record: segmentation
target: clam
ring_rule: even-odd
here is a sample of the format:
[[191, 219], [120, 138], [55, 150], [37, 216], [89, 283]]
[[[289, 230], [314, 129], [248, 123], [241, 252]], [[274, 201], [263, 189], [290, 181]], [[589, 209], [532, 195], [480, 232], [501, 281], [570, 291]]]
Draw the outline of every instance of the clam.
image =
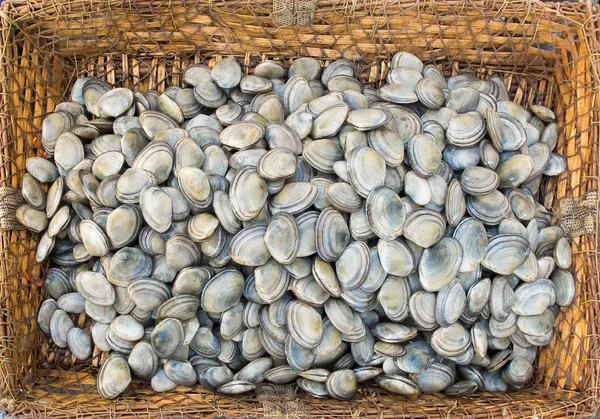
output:
[[451, 368], [441, 363], [434, 362], [428, 369], [421, 373], [417, 374], [413, 377], [414, 382], [424, 394], [429, 394], [443, 391], [444, 390], [451, 385], [454, 379], [454, 374]]
[[484, 120], [476, 113], [460, 113], [450, 120], [446, 134], [448, 142], [453, 145], [460, 147], [467, 147], [476, 145], [485, 136], [486, 130]]
[[446, 388], [444, 391], [445, 394], [451, 396], [462, 396], [474, 393], [478, 388], [478, 384], [473, 381], [460, 381]]
[[523, 358], [519, 357], [515, 357], [510, 361], [502, 372], [502, 377], [506, 383], [516, 388], [520, 388], [527, 384], [533, 377], [534, 369], [530, 362]]
[[287, 289], [289, 285], [290, 281], [289, 273], [274, 259], [269, 259], [266, 263], [256, 268], [255, 273], [255, 284], [257, 292], [260, 298], [267, 303], [270, 304], [280, 299]]
[[[330, 137], [336, 134], [348, 117], [350, 121], [349, 107], [344, 103], [334, 105], [326, 109], [314, 118], [312, 128], [311, 135], [314, 139], [318, 139]], [[351, 112], [357, 112], [356, 110]]]
[[438, 292], [436, 299], [435, 317], [438, 324], [443, 327], [447, 327], [458, 321], [458, 320], [465, 310], [467, 304], [465, 291], [457, 280], [453, 280]]
[[49, 223], [48, 219], [45, 212], [37, 210], [30, 206], [25, 204], [17, 208], [15, 215], [17, 220], [24, 226], [30, 230], [36, 233], [41, 233], [48, 227]]
[[137, 308], [147, 311], [151, 311], [158, 308], [159, 306], [171, 296], [169, 289], [165, 284], [157, 280], [148, 278], [143, 278], [133, 281], [127, 288], [127, 294], [131, 300], [135, 303]]
[[557, 305], [562, 306], [567, 306], [572, 303], [575, 295], [575, 285], [573, 275], [569, 271], [562, 269], [556, 269], [550, 277], [551, 280], [554, 285], [555, 295], [555, 300]]
[[463, 217], [467, 209], [465, 196], [459, 181], [454, 178], [449, 184], [447, 189], [445, 206], [446, 210], [446, 217], [450, 226], [457, 226]]
[[492, 316], [500, 321], [505, 321], [510, 314], [514, 303], [515, 297], [514, 291], [512, 289], [505, 278], [501, 276], [498, 276], [494, 278], [489, 296], [489, 305]]
[[237, 270], [229, 269], [220, 272], [212, 278], [206, 285], [202, 294], [201, 304], [203, 309], [212, 313], [221, 313], [227, 310], [237, 304], [243, 292], [244, 286], [244, 278]]
[[51, 316], [49, 327], [51, 335], [53, 341], [58, 347], [65, 348], [68, 346], [67, 339], [67, 335], [68, 331], [74, 327], [74, 324], [67, 312], [57, 307], [53, 312]]
[[445, 231], [446, 225], [445, 219], [437, 212], [427, 209], [416, 209], [409, 213], [404, 224], [403, 233], [404, 237], [419, 246], [425, 248], [429, 248], [440, 240], [443, 236]]
[[342, 212], [351, 213], [358, 211], [362, 206], [362, 202], [361, 198], [354, 190], [351, 185], [345, 182], [330, 183], [325, 189], [324, 198], [325, 202]]
[[94, 304], [102, 306], [111, 306], [115, 301], [115, 292], [112, 285], [108, 281], [104, 275], [100, 273], [89, 271], [85, 271], [78, 274], [76, 278], [76, 285], [78, 293], [86, 300]]
[[527, 316], [538, 315], [542, 313], [550, 306], [556, 302], [556, 295], [553, 282], [546, 279], [539, 279], [532, 282], [522, 284], [515, 289], [514, 298], [512, 309], [517, 315], [525, 315]]
[[38, 182], [45, 183], [49, 183], [55, 181], [59, 174], [57, 169], [55, 165], [51, 162], [43, 158], [39, 157], [29, 157], [26, 161], [26, 168], [28, 173], [35, 178]]
[[107, 275], [108, 280], [114, 285], [119, 286], [127, 286], [133, 281], [139, 278], [145, 277], [149, 277], [152, 271], [152, 263], [151, 258], [138, 249], [130, 247], [124, 247], [115, 253], [108, 264]]
[[367, 147], [357, 147], [351, 151], [347, 158], [348, 177], [351, 184], [359, 195], [366, 198], [372, 190], [384, 184], [385, 178], [385, 160], [375, 151]]
[[431, 341], [431, 345], [435, 352], [445, 357], [459, 356], [467, 351], [471, 342], [471, 337], [469, 332], [459, 323], [454, 323], [446, 327], [441, 327], [434, 331]]
[[[41, 211], [46, 208], [46, 195], [40, 184], [33, 176], [26, 172], [22, 179], [21, 188], [21, 192], [25, 200], [33, 209]], [[63, 178], [58, 178], [57, 180]], [[62, 189], [60, 192], [62, 193]]]
[[42, 304], [38, 312], [37, 320], [38, 324], [42, 330], [45, 334], [50, 335], [51, 333], [51, 320], [55, 311], [59, 308], [58, 307], [55, 300], [51, 299], [46, 299]]
[[174, 383], [178, 385], [188, 386], [192, 386], [197, 381], [197, 376], [195, 371], [191, 363], [187, 361], [170, 360], [165, 363], [163, 367], [166, 377]]
[[420, 282], [422, 286], [426, 291], [433, 292], [438, 291], [450, 283], [456, 274], [462, 262], [463, 252], [460, 243], [455, 239], [447, 237], [441, 240], [430, 248], [425, 249], [419, 264], [419, 272]]
[[496, 171], [499, 177], [499, 187], [502, 188], [517, 187], [526, 180], [534, 168], [534, 160], [529, 155], [517, 154], [500, 163], [497, 168]]
[[525, 262], [529, 251], [528, 240], [521, 235], [507, 234], [500, 234], [490, 238], [487, 251], [481, 262], [483, 266], [492, 271], [502, 275], [508, 275], [512, 273], [521, 265]]
[[500, 179], [497, 173], [492, 170], [477, 166], [466, 168], [462, 173], [460, 182], [464, 192], [470, 195], [485, 195], [495, 190], [499, 185]]
[[454, 170], [463, 170], [469, 167], [475, 166], [479, 163], [480, 159], [479, 147], [477, 145], [469, 147], [458, 147], [450, 145], [445, 147], [443, 153], [443, 160]]
[[267, 227], [261, 223], [244, 229], [237, 233], [233, 238], [230, 245], [230, 253], [233, 260], [238, 263], [249, 266], [258, 266], [264, 264], [270, 257], [270, 253], [264, 239]]
[[291, 263], [295, 258], [299, 248], [299, 231], [297, 223], [293, 216], [285, 212], [279, 212], [274, 215], [264, 235], [264, 241], [272, 257], [280, 263], [285, 264]]
[[316, 248], [317, 252], [322, 259], [329, 262], [333, 262], [342, 254], [348, 243], [350, 238], [350, 233], [347, 225], [341, 214], [337, 211], [327, 207], [319, 216], [316, 225]]
[[387, 240], [392, 240], [401, 234], [406, 218], [404, 208], [399, 196], [390, 189], [384, 186], [380, 186], [372, 190], [369, 194], [365, 205], [367, 222], [370, 228], [380, 239]]
[[347, 290], [351, 290], [360, 287], [366, 279], [370, 266], [370, 258], [368, 246], [362, 242], [354, 242], [347, 246], [335, 263], [338, 281], [341, 287]]
[[398, 277], [389, 275], [384, 281], [378, 294], [378, 300], [388, 318], [393, 321], [399, 322], [405, 319], [409, 313], [409, 301], [411, 294], [408, 282], [405, 278]]
[[390, 392], [395, 394], [399, 394], [405, 396], [415, 396], [419, 394], [420, 390], [418, 386], [407, 378], [400, 375], [390, 374], [385, 374], [375, 378], [376, 383], [382, 388]]
[[417, 333], [417, 330], [411, 327], [396, 323], [378, 323], [372, 330], [373, 335], [380, 340], [384, 342], [391, 343], [401, 343], [409, 340], [415, 337]]
[[159, 322], [154, 328], [151, 335], [151, 343], [154, 351], [160, 358], [167, 358], [175, 353], [183, 342], [184, 336], [183, 328], [181, 322], [176, 319], [168, 318]]
[[440, 166], [442, 159], [442, 154], [436, 144], [431, 135], [427, 134], [418, 134], [408, 141], [407, 148], [408, 156], [413, 170], [419, 175], [423, 177], [427, 177], [436, 173]]
[[264, 206], [267, 199], [267, 186], [265, 182], [259, 175], [255, 169], [251, 167], [246, 167], [237, 173], [230, 189], [230, 199], [233, 212], [238, 219], [243, 221], [247, 221], [257, 216]]
[[454, 231], [453, 236], [460, 243], [463, 250], [463, 257], [459, 268], [459, 272], [470, 272], [477, 268], [485, 256], [488, 245], [487, 231], [482, 223], [473, 218], [466, 218], [459, 224]]
[[439, 80], [434, 80], [425, 76], [423, 78], [419, 79], [415, 86], [415, 92], [420, 102], [426, 107], [430, 109], [438, 109], [443, 106], [445, 99], [445, 94], [442, 86], [440, 86]]
[[302, 154], [307, 163], [316, 169], [326, 173], [334, 173], [333, 165], [337, 161], [343, 160], [343, 152], [339, 145], [330, 139], [319, 139], [311, 142], [307, 144], [302, 152]]
[[142, 379], [148, 379], [155, 375], [159, 366], [159, 360], [150, 343], [143, 341], [139, 341], [134, 347], [128, 357], [128, 363], [134, 375]]
[[110, 399], [115, 398], [125, 390], [131, 381], [130, 369], [126, 359], [122, 355], [112, 354], [105, 359], [99, 372], [96, 385], [99, 393], [102, 397]]

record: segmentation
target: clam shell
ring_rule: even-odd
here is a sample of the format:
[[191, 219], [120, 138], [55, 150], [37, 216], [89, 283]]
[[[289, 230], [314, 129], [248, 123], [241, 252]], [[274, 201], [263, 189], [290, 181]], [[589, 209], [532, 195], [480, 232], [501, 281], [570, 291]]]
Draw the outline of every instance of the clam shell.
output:
[[233, 260], [237, 263], [248, 266], [259, 266], [265, 263], [271, 256], [264, 239], [267, 228], [264, 224], [258, 224], [244, 229], [237, 233], [233, 238], [230, 245], [230, 253]]
[[467, 351], [471, 342], [470, 333], [459, 323], [454, 323], [449, 326], [436, 329], [431, 339], [431, 346], [437, 353], [443, 356], [458, 356]]
[[200, 169], [192, 167], [184, 167], [179, 172], [177, 179], [178, 179], [181, 192], [188, 202], [192, 211], [200, 212], [208, 208], [212, 202], [213, 195], [211, 186], [208, 180], [208, 177], [205, 172]]
[[78, 274], [76, 278], [76, 287], [79, 294], [86, 300], [94, 304], [102, 306], [111, 306], [115, 301], [115, 292], [112, 285], [111, 285], [103, 274], [90, 271], [85, 271]]
[[[417, 326], [422, 330], [434, 330], [438, 325], [435, 318], [436, 294], [420, 290], [410, 296], [409, 307], [410, 314]], [[406, 372], [412, 372], [411, 370]]]
[[159, 132], [174, 128], [178, 128], [178, 123], [168, 116], [156, 111], [150, 110], [142, 112], [139, 116], [139, 123], [144, 132], [148, 138], [153, 139]]
[[264, 235], [264, 240], [269, 252], [279, 263], [286, 264], [291, 263], [295, 258], [299, 248], [299, 229], [293, 216], [288, 213], [281, 212], [274, 215]]
[[462, 219], [467, 209], [465, 196], [460, 183], [457, 179], [453, 179], [448, 186], [446, 196], [446, 217], [450, 226], [457, 226]]
[[497, 276], [493, 280], [489, 298], [489, 307], [493, 317], [500, 321], [505, 321], [511, 313], [515, 298], [514, 292], [505, 278], [501, 276]]
[[541, 314], [550, 306], [556, 302], [556, 296], [553, 282], [546, 279], [538, 279], [536, 281], [519, 285], [515, 290], [515, 296], [512, 311], [518, 315], [524, 315], [528, 316]]
[[433, 292], [438, 291], [450, 283], [455, 276], [462, 262], [463, 252], [461, 245], [456, 239], [446, 237], [441, 240], [431, 247], [425, 249], [421, 258], [419, 265], [419, 276], [421, 285], [426, 291]]
[[415, 209], [407, 215], [403, 230], [403, 234], [405, 238], [424, 248], [428, 248], [435, 244], [443, 237], [446, 227], [446, 221], [440, 214], [434, 211], [426, 209]]
[[105, 398], [110, 399], [115, 398], [125, 390], [131, 381], [131, 377], [129, 367], [125, 358], [121, 355], [116, 354], [112, 354], [104, 360], [97, 378], [96, 386], [100, 395]]
[[339, 283], [342, 288], [349, 290], [360, 287], [366, 279], [370, 266], [369, 248], [364, 242], [354, 242], [346, 247], [336, 262], [336, 272]]
[[157, 185], [157, 180], [153, 174], [143, 169], [129, 168], [124, 173], [117, 181], [115, 193], [118, 200], [124, 203], [131, 204], [135, 204], [139, 202], [139, 197], [143, 187]]
[[442, 160], [442, 154], [430, 135], [426, 134], [418, 134], [409, 140], [407, 147], [408, 156], [412, 167], [415, 172], [421, 176], [426, 177], [435, 174], [439, 168]]
[[357, 147], [352, 150], [348, 156], [347, 161], [348, 176], [350, 183], [359, 195], [366, 198], [372, 190], [384, 184], [385, 178], [385, 160], [375, 151], [367, 147]]
[[25, 204], [16, 209], [15, 215], [16, 219], [24, 226], [30, 230], [36, 233], [41, 233], [48, 227], [49, 223], [48, 219], [45, 212], [37, 210], [33, 208], [26, 204]]
[[154, 351], [160, 358], [167, 358], [174, 354], [178, 350], [180, 345], [183, 343], [184, 333], [182, 325], [178, 319], [168, 318], [159, 322], [154, 328], [151, 335], [151, 343]]
[[470, 215], [479, 220], [486, 225], [496, 225], [503, 219], [508, 216], [510, 209], [508, 201], [505, 195], [496, 190], [488, 194], [479, 196], [468, 196], [466, 207]]
[[335, 208], [342, 212], [351, 213], [358, 211], [362, 206], [362, 202], [361, 198], [354, 190], [351, 185], [345, 182], [330, 183], [325, 189], [325, 201]]
[[74, 323], [69, 316], [63, 309], [57, 308], [53, 313], [50, 320], [50, 331], [53, 342], [60, 348], [65, 348], [68, 346], [67, 339], [67, 335], [68, 331], [74, 327]]
[[419, 387], [414, 383], [407, 378], [399, 375], [391, 374], [386, 374], [375, 378], [375, 380], [380, 387], [390, 392], [395, 394], [399, 394], [405, 396], [417, 396], [420, 392]]
[[[420, 102], [426, 107], [430, 109], [438, 109], [443, 106], [445, 99], [445, 94], [443, 90], [443, 86], [440, 86], [440, 79], [438, 78], [434, 80], [426, 76], [420, 79], [419, 79], [415, 86], [415, 92]], [[445, 80], [443, 82], [445, 85]]]
[[[21, 192], [26, 202], [33, 208], [41, 211], [46, 208], [46, 195], [40, 184], [33, 176], [27, 173], [23, 177], [21, 182]], [[57, 180], [63, 178], [58, 178]], [[60, 192], [62, 193], [62, 189]]]
[[213, 313], [221, 313], [229, 309], [239, 302], [244, 289], [244, 278], [239, 272], [233, 269], [228, 269], [218, 273], [207, 283], [204, 289], [201, 300], [201, 306], [205, 311]]
[[237, 173], [230, 189], [230, 199], [233, 212], [238, 219], [242, 221], [247, 221], [257, 216], [264, 207], [268, 195], [266, 182], [263, 180], [255, 169], [251, 167], [245, 167]]
[[465, 310], [467, 304], [465, 291], [459, 282], [455, 280], [453, 280], [438, 292], [436, 299], [436, 304], [435, 317], [438, 324], [443, 327], [447, 327], [456, 322], [457, 322]]
[[492, 271], [502, 275], [508, 275], [514, 272], [526, 260], [529, 250], [527, 239], [519, 235], [504, 234], [500, 234], [490, 238], [488, 248], [485, 256], [482, 261], [483, 266]]
[[157, 308], [171, 296], [170, 292], [168, 287], [160, 281], [148, 278], [144, 278], [133, 281], [127, 288], [127, 293], [130, 299], [135, 303], [137, 308], [147, 311], [152, 311]]
[[476, 166], [466, 168], [462, 173], [460, 182], [464, 192], [470, 195], [485, 195], [495, 190], [499, 185], [500, 179], [497, 173], [492, 170], [485, 168]]
[[411, 294], [408, 282], [405, 278], [390, 275], [384, 281], [378, 294], [378, 300], [382, 307], [387, 317], [392, 321], [399, 322], [405, 319], [409, 314], [409, 301]]
[[316, 246], [317, 252], [322, 259], [329, 262], [333, 262], [342, 254], [350, 239], [350, 233], [347, 225], [341, 214], [338, 211], [328, 208], [321, 212], [318, 218], [316, 226]]
[[256, 268], [255, 272], [255, 284], [257, 292], [260, 298], [268, 304], [273, 303], [281, 298], [288, 288], [290, 281], [289, 273], [274, 259], [269, 259], [266, 263]]
[[307, 163], [316, 169], [326, 173], [334, 173], [333, 166], [335, 162], [343, 159], [343, 154], [342, 150], [338, 144], [332, 140], [328, 139], [322, 139], [320, 140], [313, 141], [306, 145], [302, 153], [303, 156]]
[[463, 256], [461, 264], [459, 268], [459, 272], [470, 272], [477, 268], [482, 261], [487, 251], [488, 243], [487, 233], [482, 223], [473, 218], [466, 218], [454, 229], [453, 237], [458, 240], [463, 250]]
[[380, 186], [372, 190], [368, 197], [365, 205], [367, 221], [371, 230], [381, 239], [386, 240], [392, 240], [401, 234], [406, 218], [404, 207], [398, 195], [385, 186]]

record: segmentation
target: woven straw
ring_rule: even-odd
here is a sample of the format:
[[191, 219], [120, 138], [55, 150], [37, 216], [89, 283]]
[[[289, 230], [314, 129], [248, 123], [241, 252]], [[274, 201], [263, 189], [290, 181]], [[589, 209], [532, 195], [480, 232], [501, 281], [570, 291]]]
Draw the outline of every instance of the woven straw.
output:
[[[385, 79], [387, 64], [394, 52], [404, 49], [441, 68], [447, 76], [467, 68], [482, 76], [498, 74], [504, 78], [515, 101], [522, 104], [540, 103], [556, 110], [559, 133], [558, 152], [567, 158], [568, 172], [544, 182], [540, 199], [558, 218], [563, 200], [573, 198], [564, 220], [576, 211], [588, 191], [598, 191], [598, 149], [600, 110], [600, 9], [584, 3], [546, 4], [532, 0], [518, 1], [464, 0], [435, 1], [391, 0], [317, 0], [312, 17], [276, 23], [273, 1], [224, 0], [192, 1], [178, 0], [5, 0], [1, 7], [2, 33], [0, 41], [0, 186], [19, 188], [27, 156], [42, 155], [38, 138], [43, 117], [65, 98], [77, 76], [94, 75], [120, 87], [163, 90], [170, 85], [181, 85], [181, 71], [197, 61], [212, 64], [225, 56], [236, 56], [249, 72], [262, 59], [275, 59], [287, 65], [296, 57], [313, 56], [326, 63], [341, 56], [357, 62], [363, 82], [378, 85]], [[36, 312], [44, 298], [41, 279], [45, 268], [35, 264], [34, 255], [37, 237], [26, 231], [1, 231], [0, 268], [0, 406], [17, 416], [87, 417], [258, 416], [281, 417], [467, 417], [480, 418], [537, 417], [582, 417], [593, 413], [597, 405], [600, 359], [597, 223], [588, 217], [588, 226], [572, 235], [576, 296], [573, 306], [561, 310], [555, 325], [556, 334], [550, 345], [539, 351], [533, 385], [522, 390], [503, 394], [478, 393], [464, 398], [427, 395], [416, 398], [397, 397], [372, 386], [363, 387], [351, 402], [309, 399], [301, 391], [273, 388], [238, 397], [219, 396], [203, 389], [179, 387], [165, 394], [155, 394], [146, 383], [134, 382], [120, 398], [111, 402], [98, 397], [94, 381], [103, 355], [96, 348], [91, 362], [76, 361], [67, 351], [55, 347], [36, 325]], [[292, 17], [303, 13], [305, 1], [292, 2]], [[588, 195], [585, 204], [597, 215], [597, 201]], [[83, 316], [76, 320], [79, 326], [88, 327]]]

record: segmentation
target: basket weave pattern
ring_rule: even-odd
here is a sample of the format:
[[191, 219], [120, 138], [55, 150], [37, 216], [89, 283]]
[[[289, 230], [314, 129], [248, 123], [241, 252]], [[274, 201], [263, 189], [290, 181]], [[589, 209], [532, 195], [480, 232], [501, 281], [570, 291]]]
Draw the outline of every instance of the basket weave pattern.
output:
[[[181, 75], [186, 66], [198, 62], [212, 64], [226, 56], [237, 56], [248, 72], [263, 59], [275, 59], [287, 65], [295, 58], [308, 55], [326, 62], [343, 57], [357, 62], [363, 82], [376, 86], [384, 81], [390, 56], [400, 50], [412, 52], [426, 62], [438, 65], [447, 76], [469, 68], [484, 77], [496, 73], [504, 77], [514, 100], [523, 105], [538, 103], [556, 110], [559, 131], [558, 152], [568, 160], [567, 172], [542, 184], [541, 202], [554, 211], [556, 221], [560, 221], [562, 200], [582, 197], [598, 188], [598, 151], [600, 111], [600, 9], [589, 4], [546, 4], [530, 1], [461, 0], [438, 1], [386, 0], [336, 0], [287, 2], [291, 8], [282, 9], [286, 2], [260, 0], [139, 0], [5, 0], [1, 7], [0, 70], [0, 187], [19, 188], [27, 156], [43, 155], [39, 137], [43, 117], [68, 96], [74, 79], [85, 74], [103, 78], [112, 84], [140, 90], [152, 88], [162, 91], [170, 85], [182, 85]], [[599, 294], [597, 250], [597, 223], [587, 223], [582, 235], [572, 238], [577, 293], [573, 306], [561, 310], [555, 325], [556, 334], [550, 345], [538, 352], [534, 385], [520, 391], [504, 394], [477, 393], [467, 397], [422, 396], [416, 399], [393, 396], [373, 386], [362, 386], [357, 397], [349, 402], [309, 399], [291, 387], [265, 386], [252, 395], [237, 397], [218, 396], [201, 388], [177, 388], [167, 394], [155, 394], [146, 383], [134, 382], [117, 401], [102, 400], [95, 390], [95, 379], [103, 354], [95, 351], [91, 362], [76, 361], [67, 350], [55, 347], [36, 325], [37, 310], [44, 298], [42, 279], [46, 267], [35, 264], [36, 235], [17, 229], [0, 231], [0, 407], [14, 415], [62, 417], [212, 416], [318, 417], [534, 417], [583, 417], [596, 409], [600, 373]], [[597, 201], [590, 202], [587, 195], [586, 205], [597, 215]], [[84, 314], [76, 322], [79, 327], [88, 327]], [[292, 12], [277, 24], [276, 14]]]

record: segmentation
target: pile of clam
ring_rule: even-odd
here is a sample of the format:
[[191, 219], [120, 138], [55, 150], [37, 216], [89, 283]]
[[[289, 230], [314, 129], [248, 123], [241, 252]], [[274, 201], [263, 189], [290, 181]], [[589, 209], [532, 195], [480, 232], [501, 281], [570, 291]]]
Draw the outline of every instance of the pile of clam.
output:
[[[323, 68], [314, 58], [296, 59], [288, 70], [273, 61], [261, 62], [249, 76], [234, 59], [224, 59], [212, 67], [192, 64], [183, 73], [184, 87], [169, 86], [164, 93], [117, 88], [89, 76], [75, 81], [70, 102], [60, 103], [43, 122], [41, 141], [47, 157], [28, 158], [21, 188], [27, 204], [17, 210], [18, 221], [40, 236], [36, 261], [51, 260], [44, 287], [49, 297], [39, 309], [38, 323], [54, 344], [80, 360], [89, 360], [93, 353], [104, 352], [96, 386], [102, 397], [113, 398], [125, 391], [132, 379], [148, 380], [157, 393], [195, 384], [224, 394], [241, 394], [264, 382], [295, 383], [312, 397], [353, 398], [359, 382], [369, 381], [390, 392], [405, 395], [440, 392], [455, 395], [520, 388], [532, 379], [537, 348], [550, 343], [558, 311], [572, 302], [575, 293], [569, 241], [560, 227], [551, 225], [551, 214], [537, 201], [543, 176], [556, 176], [566, 169], [565, 159], [554, 153], [558, 134], [553, 112], [544, 106], [523, 107], [509, 100], [507, 89], [499, 75], [483, 81], [467, 73], [445, 79], [438, 69], [407, 53], [395, 54], [386, 81], [379, 89], [361, 85], [354, 64], [340, 59]], [[75, 327], [74, 316], [84, 312], [92, 319], [82, 328]]]

